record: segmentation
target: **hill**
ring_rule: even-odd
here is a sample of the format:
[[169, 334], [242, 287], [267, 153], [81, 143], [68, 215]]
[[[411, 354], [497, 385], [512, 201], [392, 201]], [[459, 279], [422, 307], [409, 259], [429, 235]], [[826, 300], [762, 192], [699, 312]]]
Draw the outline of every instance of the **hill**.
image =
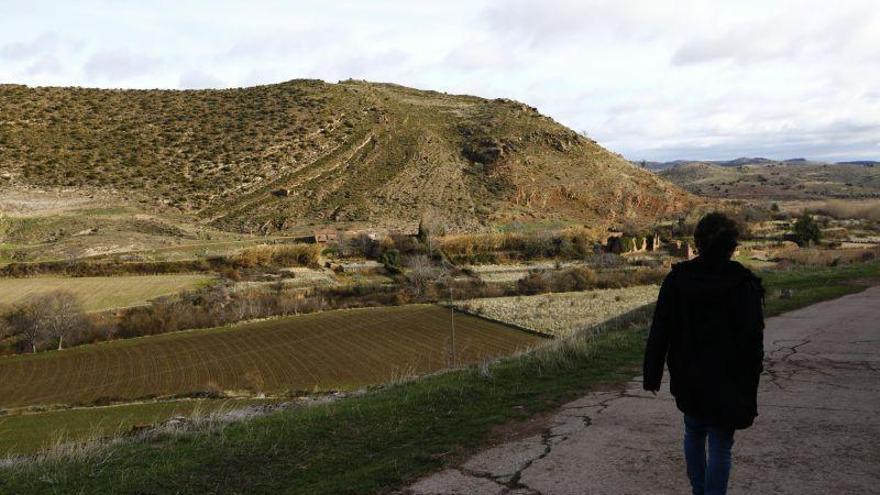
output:
[[819, 164], [812, 162], [778, 163], [758, 165], [750, 164], [735, 166], [723, 166], [705, 162], [679, 163], [671, 168], [660, 171], [659, 175], [695, 194], [713, 197], [736, 198], [809, 199], [838, 198], [880, 198], [880, 167], [850, 164]]
[[736, 167], [749, 165], [754, 166], [809, 165], [815, 166], [828, 165], [859, 165], [869, 167], [880, 165], [880, 162], [868, 160], [854, 161], [828, 162], [819, 161], [802, 158], [795, 158], [783, 160], [775, 160], [759, 157], [742, 157], [729, 160], [708, 161], [704, 160], [678, 160], [662, 162], [653, 161], [633, 162], [635, 164], [656, 171], [667, 170], [681, 165], [696, 164], [700, 163], [725, 167]]
[[0, 188], [64, 188], [74, 193], [123, 198], [153, 212], [166, 210], [226, 231], [271, 233], [288, 231], [304, 225], [337, 222], [362, 222], [391, 226], [416, 221], [426, 213], [454, 229], [476, 229], [512, 222], [570, 221], [595, 225], [654, 219], [685, 209], [693, 200], [687, 193], [520, 103], [416, 90], [395, 85], [348, 81], [332, 84], [311, 80], [295, 80], [279, 84], [229, 90], [113, 90], [70, 88], [35, 88], [0, 84]]

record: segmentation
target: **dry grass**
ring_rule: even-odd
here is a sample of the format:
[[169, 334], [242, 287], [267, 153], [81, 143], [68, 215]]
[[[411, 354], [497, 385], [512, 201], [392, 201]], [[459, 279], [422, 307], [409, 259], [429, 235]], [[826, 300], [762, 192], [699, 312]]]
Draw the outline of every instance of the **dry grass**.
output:
[[866, 202], [860, 201], [856, 202], [841, 200], [830, 200], [812, 209], [813, 212], [833, 217], [839, 219], [860, 219], [876, 221], [880, 221], [880, 201], [872, 201]]
[[524, 277], [534, 270], [549, 270], [555, 268], [555, 263], [551, 262], [545, 262], [541, 263], [529, 263], [527, 264], [521, 263], [472, 265], [465, 267], [470, 271], [477, 275], [483, 282], [492, 283], [496, 283], [515, 282]]
[[462, 301], [456, 305], [464, 310], [499, 321], [506, 322], [557, 337], [568, 336], [581, 329], [590, 327], [655, 301], [659, 290], [658, 286], [650, 285], [616, 289], [594, 290], [593, 291], [477, 299]]
[[812, 266], [836, 266], [842, 264], [848, 264], [866, 262], [880, 258], [880, 248], [876, 247], [870, 248], [855, 248], [833, 249], [806, 248], [795, 250], [790, 250], [782, 251], [777, 254], [777, 260], [781, 262], [785, 262], [797, 265]]
[[317, 266], [320, 258], [321, 246], [317, 244], [283, 244], [279, 245], [263, 245], [246, 248], [237, 253], [233, 258], [237, 263], [246, 268], [260, 266]]
[[104, 277], [77, 277], [73, 278], [59, 277], [0, 278], [0, 301], [7, 304], [14, 304], [31, 295], [46, 293], [58, 290], [64, 290], [72, 293], [80, 300], [87, 311], [95, 311], [146, 304], [150, 299], [173, 294], [209, 283], [213, 278], [203, 275], [155, 275]]

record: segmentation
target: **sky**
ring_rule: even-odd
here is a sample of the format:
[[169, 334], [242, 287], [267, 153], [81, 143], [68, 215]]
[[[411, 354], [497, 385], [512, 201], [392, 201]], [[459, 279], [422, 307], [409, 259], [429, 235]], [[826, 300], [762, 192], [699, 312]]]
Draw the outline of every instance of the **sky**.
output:
[[76, 1], [0, 0], [0, 83], [113, 88], [224, 88], [268, 84], [299, 78], [316, 78], [331, 82], [352, 78], [395, 83], [424, 89], [520, 100], [632, 160], [715, 159], [756, 156], [780, 159], [800, 157], [833, 161], [867, 159], [880, 161], [880, 7], [875, 0], [739, 0], [735, 1], [585, 0], [304, 1], [138, 1], [82, 0]]

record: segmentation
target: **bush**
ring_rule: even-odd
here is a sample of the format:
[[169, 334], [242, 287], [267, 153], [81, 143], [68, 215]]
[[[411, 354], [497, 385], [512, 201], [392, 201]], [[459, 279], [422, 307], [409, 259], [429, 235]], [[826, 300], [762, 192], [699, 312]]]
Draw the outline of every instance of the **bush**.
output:
[[388, 249], [381, 254], [380, 261], [385, 267], [388, 272], [392, 274], [397, 274], [401, 273], [401, 267], [400, 252], [396, 249]]
[[531, 272], [528, 275], [517, 281], [517, 289], [520, 294], [531, 295], [550, 292], [550, 286], [542, 272]]
[[584, 267], [576, 267], [564, 271], [558, 274], [554, 281], [554, 291], [581, 291], [591, 289], [595, 287], [598, 280], [596, 273], [591, 269]]
[[805, 214], [797, 220], [793, 228], [795, 241], [801, 246], [817, 243], [821, 241], [821, 231], [819, 226], [815, 221], [812, 216], [808, 214]]

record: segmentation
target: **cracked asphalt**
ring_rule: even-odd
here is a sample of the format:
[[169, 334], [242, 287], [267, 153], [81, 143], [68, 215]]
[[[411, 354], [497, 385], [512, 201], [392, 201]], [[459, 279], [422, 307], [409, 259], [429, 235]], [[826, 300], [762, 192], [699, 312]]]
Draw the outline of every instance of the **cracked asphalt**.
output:
[[[759, 417], [751, 429], [736, 432], [729, 494], [880, 494], [880, 286], [856, 294], [821, 303], [769, 319], [765, 333], [765, 371], [759, 391]], [[642, 391], [640, 376], [621, 390], [594, 393], [563, 406], [549, 421], [545, 432], [490, 447], [459, 466], [431, 475], [410, 486], [404, 493], [415, 495], [467, 494], [471, 495], [640, 494], [689, 494], [681, 446], [683, 431], [682, 418], [668, 392], [668, 382], [657, 397]]]

